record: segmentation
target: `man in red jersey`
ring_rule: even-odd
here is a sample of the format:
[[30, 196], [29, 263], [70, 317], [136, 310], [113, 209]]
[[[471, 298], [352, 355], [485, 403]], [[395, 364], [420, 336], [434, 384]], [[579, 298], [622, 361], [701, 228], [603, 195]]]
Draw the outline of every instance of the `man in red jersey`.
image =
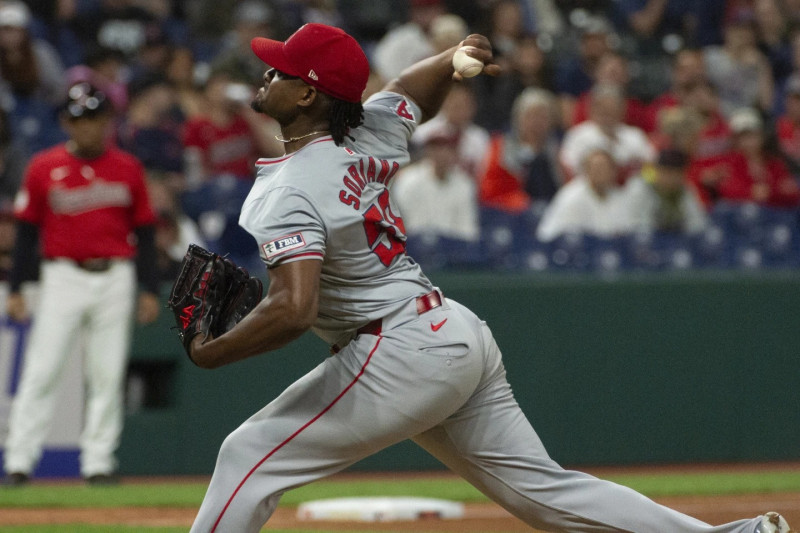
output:
[[18, 229], [10, 282], [8, 316], [21, 322], [29, 316], [19, 285], [35, 276], [39, 253], [42, 259], [38, 307], [26, 350], [22, 378], [9, 415], [9, 430], [4, 457], [7, 484], [25, 484], [41, 457], [42, 445], [54, 413], [58, 386], [75, 339], [81, 331], [85, 339], [86, 414], [80, 442], [80, 474], [91, 484], [113, 483], [116, 466], [115, 454], [123, 424], [123, 383], [137, 293], [137, 266], [144, 289], [138, 297], [138, 321], [153, 322], [159, 311], [153, 238], [155, 218], [148, 197], [143, 166], [133, 156], [107, 145], [112, 106], [103, 93], [83, 81], [70, 87], [61, 122], [70, 137], [67, 142], [39, 153], [32, 158], [14, 205]]

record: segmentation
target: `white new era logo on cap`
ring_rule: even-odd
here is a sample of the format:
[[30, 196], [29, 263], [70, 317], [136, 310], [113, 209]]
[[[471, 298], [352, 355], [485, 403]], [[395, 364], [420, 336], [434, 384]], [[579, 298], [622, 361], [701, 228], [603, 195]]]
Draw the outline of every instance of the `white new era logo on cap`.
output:
[[315, 70], [311, 69], [308, 74], [308, 77], [316, 81], [318, 81], [318, 75], [313, 71]]

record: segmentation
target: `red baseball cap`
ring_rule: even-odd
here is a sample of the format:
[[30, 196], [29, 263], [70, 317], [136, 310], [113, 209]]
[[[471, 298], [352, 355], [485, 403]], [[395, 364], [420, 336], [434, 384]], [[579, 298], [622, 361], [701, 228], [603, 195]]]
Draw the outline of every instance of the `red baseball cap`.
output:
[[251, 48], [256, 55], [269, 66], [292, 76], [296, 76], [330, 96], [354, 103], [360, 102], [367, 83], [370, 71], [369, 64], [365, 54], [355, 39], [339, 28], [316, 23], [309, 23], [302, 26], [284, 42], [258, 37], [251, 40]]

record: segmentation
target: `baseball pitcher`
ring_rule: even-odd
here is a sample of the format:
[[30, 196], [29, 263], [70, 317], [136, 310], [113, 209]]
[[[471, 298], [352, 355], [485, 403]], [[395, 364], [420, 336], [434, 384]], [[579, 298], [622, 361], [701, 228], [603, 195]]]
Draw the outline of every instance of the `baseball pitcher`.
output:
[[[531, 527], [550, 531], [770, 533], [790, 531], [776, 512], [715, 527], [662, 506], [629, 489], [579, 472], [565, 470], [552, 460], [512, 395], [498, 347], [487, 325], [465, 307], [441, 294], [407, 253], [403, 217], [392, 200], [391, 186], [399, 168], [409, 160], [408, 140], [418, 124], [433, 116], [453, 83], [460, 81], [451, 61], [458, 46], [414, 65], [361, 105], [370, 67], [357, 41], [338, 28], [307, 23], [284, 42], [255, 38], [251, 49], [269, 66], [251, 107], [279, 121], [286, 155], [257, 161], [257, 179], [242, 209], [240, 224], [255, 237], [270, 278], [267, 296], [233, 328], [215, 338], [212, 333], [194, 336], [188, 346], [189, 356], [199, 367], [214, 368], [281, 347], [311, 329], [329, 344], [331, 355], [230, 434], [222, 444], [213, 476], [192, 532], [257, 532], [270, 516], [284, 492], [342, 470], [365, 457], [402, 440], [411, 439]], [[498, 74], [487, 38], [471, 34], [463, 42], [484, 65], [483, 74]]]

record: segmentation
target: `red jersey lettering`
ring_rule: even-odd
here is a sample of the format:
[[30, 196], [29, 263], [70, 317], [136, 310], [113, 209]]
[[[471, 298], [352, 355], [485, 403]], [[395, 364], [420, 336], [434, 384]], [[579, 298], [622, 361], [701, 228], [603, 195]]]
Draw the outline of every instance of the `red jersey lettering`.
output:
[[409, 108], [407, 101], [403, 100], [398, 106], [396, 111], [397, 115], [405, 119], [410, 120], [415, 120]]

